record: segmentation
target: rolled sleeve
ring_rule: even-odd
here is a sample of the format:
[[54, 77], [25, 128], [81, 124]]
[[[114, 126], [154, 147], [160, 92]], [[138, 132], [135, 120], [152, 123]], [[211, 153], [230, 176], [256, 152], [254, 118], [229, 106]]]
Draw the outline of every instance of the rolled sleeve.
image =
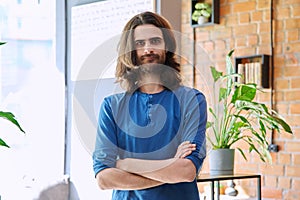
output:
[[194, 90], [195, 94], [191, 99], [188, 105], [187, 109], [187, 113], [184, 120], [185, 120], [184, 124], [184, 137], [183, 141], [189, 141], [192, 143], [196, 144], [196, 150], [195, 150], [188, 156], [186, 158], [191, 160], [194, 164], [198, 173], [202, 166], [204, 160], [206, 156], [206, 133], [207, 111], [207, 105], [205, 97], [203, 94], [196, 90]]
[[93, 167], [95, 175], [101, 171], [102, 170], [111, 167], [115, 167], [118, 152], [117, 147], [115, 144], [117, 144], [116, 131], [115, 132], [116, 127], [111, 110], [110, 104], [110, 100], [106, 98], [103, 102], [100, 109], [98, 123], [97, 133], [95, 147], [93, 154]]

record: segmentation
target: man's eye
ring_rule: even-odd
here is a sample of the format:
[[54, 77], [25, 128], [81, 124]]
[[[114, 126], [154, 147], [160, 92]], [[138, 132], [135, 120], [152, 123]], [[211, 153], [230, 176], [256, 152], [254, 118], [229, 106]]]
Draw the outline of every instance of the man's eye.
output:
[[137, 47], [141, 47], [145, 46], [145, 42], [143, 41], [135, 41], [135, 46]]
[[152, 44], [155, 45], [161, 44], [162, 40], [161, 38], [154, 38], [150, 40], [151, 45]]

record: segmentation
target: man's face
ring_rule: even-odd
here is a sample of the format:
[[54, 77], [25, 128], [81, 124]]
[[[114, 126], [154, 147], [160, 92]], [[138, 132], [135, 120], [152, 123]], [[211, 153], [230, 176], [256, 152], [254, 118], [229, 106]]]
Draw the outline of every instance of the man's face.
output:
[[162, 31], [160, 29], [153, 25], [149, 24], [144, 24], [146, 25], [141, 25], [137, 26], [134, 32], [134, 43], [136, 51], [137, 57], [137, 65], [149, 64], [150, 63], [160, 64], [164, 64], [166, 55], [165, 44], [163, 37]]

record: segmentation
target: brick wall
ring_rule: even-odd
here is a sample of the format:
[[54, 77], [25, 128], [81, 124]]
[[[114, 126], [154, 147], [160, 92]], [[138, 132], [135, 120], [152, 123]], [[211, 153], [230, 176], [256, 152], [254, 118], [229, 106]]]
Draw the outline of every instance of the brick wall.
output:
[[[239, 172], [259, 173], [263, 175], [262, 184], [262, 192], [264, 198], [291, 200], [296, 200], [300, 199], [300, 63], [300, 0], [275, 0], [273, 1], [274, 63], [274, 78], [275, 82], [274, 91], [274, 102], [276, 110], [290, 123], [295, 135], [284, 134], [275, 134], [274, 143], [279, 144], [280, 152], [272, 154], [273, 164], [268, 164], [262, 163], [256, 155], [251, 155], [247, 162], [237, 152], [235, 169]], [[192, 41], [194, 37], [197, 45], [194, 57], [191, 45], [183, 42], [182, 49], [182, 54], [184, 58], [182, 64], [182, 69], [186, 82], [193, 83], [209, 97], [209, 90], [203, 82], [211, 74], [206, 74], [208, 66], [203, 63], [204, 58], [220, 70], [224, 70], [225, 64], [225, 56], [231, 49], [235, 49], [234, 57], [258, 54], [271, 54], [270, 15], [270, 0], [220, 0], [220, 23], [212, 26], [198, 27], [194, 30], [190, 25], [191, 0], [182, 0], [182, 32]], [[255, 181], [244, 181], [239, 184], [245, 187], [247, 192], [252, 195], [255, 195], [256, 191]], [[270, 89], [266, 89], [264, 94], [259, 95], [258, 99], [268, 104], [271, 102], [271, 94]], [[208, 170], [208, 163], [206, 159], [203, 170], [204, 172]], [[193, 61], [195, 61], [196, 69], [194, 74], [192, 69]]]

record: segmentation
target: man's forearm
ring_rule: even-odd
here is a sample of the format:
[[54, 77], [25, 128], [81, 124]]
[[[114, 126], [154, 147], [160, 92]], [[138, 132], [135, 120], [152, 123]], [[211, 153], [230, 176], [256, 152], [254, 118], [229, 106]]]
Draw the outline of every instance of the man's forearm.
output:
[[160, 182], [167, 183], [189, 182], [193, 181], [196, 176], [196, 169], [194, 165], [190, 160], [182, 158], [175, 158], [164, 160], [147, 160], [127, 158], [127, 159], [117, 161], [117, 168], [146, 177]]
[[135, 174], [130, 173], [116, 168], [108, 168], [103, 170], [96, 175], [96, 177], [98, 184], [101, 189], [107, 189], [128, 190], [136, 190], [145, 189], [161, 185], [164, 183], [154, 180]]

